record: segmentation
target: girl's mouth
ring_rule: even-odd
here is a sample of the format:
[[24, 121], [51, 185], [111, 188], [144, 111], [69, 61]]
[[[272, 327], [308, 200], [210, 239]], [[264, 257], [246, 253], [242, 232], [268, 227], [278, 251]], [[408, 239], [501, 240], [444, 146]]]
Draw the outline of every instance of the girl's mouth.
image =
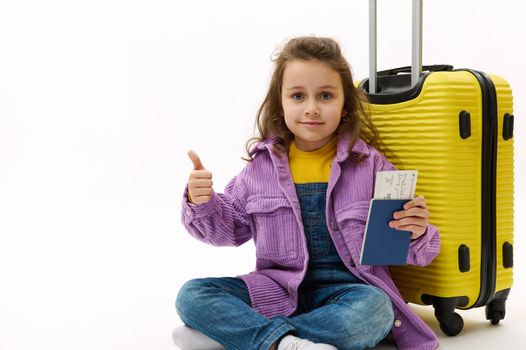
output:
[[321, 125], [324, 123], [310, 122], [302, 122], [300, 123], [308, 127], [316, 127]]

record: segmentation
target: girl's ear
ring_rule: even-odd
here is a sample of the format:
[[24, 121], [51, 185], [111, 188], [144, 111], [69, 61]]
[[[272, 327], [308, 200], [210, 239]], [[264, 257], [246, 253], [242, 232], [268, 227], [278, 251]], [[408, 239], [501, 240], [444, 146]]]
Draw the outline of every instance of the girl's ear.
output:
[[342, 118], [346, 116], [347, 116], [348, 113], [347, 110], [343, 109], [345, 110], [342, 110], [341, 118], [342, 116]]

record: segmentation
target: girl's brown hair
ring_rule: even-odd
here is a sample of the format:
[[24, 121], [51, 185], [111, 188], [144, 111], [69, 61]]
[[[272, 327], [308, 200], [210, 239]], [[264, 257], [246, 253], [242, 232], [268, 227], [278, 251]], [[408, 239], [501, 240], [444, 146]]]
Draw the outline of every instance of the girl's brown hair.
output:
[[[268, 92], [257, 113], [256, 125], [259, 131], [259, 135], [248, 140], [246, 146], [246, 150], [249, 158], [244, 160], [249, 161], [253, 160], [255, 144], [266, 139], [271, 135], [275, 135], [278, 141], [275, 147], [278, 151], [287, 152], [290, 144], [294, 137], [292, 133], [287, 127], [284, 120], [281, 100], [282, 96], [282, 85], [285, 67], [287, 63], [296, 60], [317, 60], [326, 63], [340, 75], [343, 87], [344, 99], [343, 110], [347, 111], [346, 115], [341, 118], [340, 124], [336, 131], [337, 135], [350, 134], [349, 154], [358, 138], [362, 138], [365, 142], [379, 149], [378, 140], [378, 133], [364, 107], [364, 102], [367, 102], [365, 95], [353, 84], [353, 78], [349, 64], [343, 56], [339, 44], [333, 39], [329, 38], [308, 36], [290, 39], [272, 60], [275, 64]], [[366, 130], [361, 131], [364, 126]]]

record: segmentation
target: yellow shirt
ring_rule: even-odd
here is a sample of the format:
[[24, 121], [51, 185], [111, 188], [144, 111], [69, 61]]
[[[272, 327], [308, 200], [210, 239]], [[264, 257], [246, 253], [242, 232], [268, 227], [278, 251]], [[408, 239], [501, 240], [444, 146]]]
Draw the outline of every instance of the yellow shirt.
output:
[[322, 147], [313, 151], [307, 152], [299, 150], [293, 141], [291, 142], [289, 152], [289, 165], [294, 183], [328, 182], [329, 182], [330, 170], [333, 159], [335, 157], [336, 153], [337, 138], [336, 137], [328, 143]]

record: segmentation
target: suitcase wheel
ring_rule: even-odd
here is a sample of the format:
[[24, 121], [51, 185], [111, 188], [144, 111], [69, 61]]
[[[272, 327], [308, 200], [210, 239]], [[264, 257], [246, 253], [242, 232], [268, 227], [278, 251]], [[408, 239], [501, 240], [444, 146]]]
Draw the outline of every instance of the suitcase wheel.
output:
[[441, 329], [446, 335], [450, 336], [454, 336], [460, 333], [463, 328], [464, 324], [462, 317], [457, 313], [455, 313], [455, 308], [459, 305], [465, 305], [467, 302], [466, 298], [462, 297], [442, 298], [444, 297], [428, 296], [430, 297], [426, 300], [430, 303], [432, 303], [435, 310], [435, 316], [439, 323]]
[[463, 328], [464, 324], [462, 317], [457, 313], [453, 313], [445, 317], [439, 317], [439, 322], [441, 330], [448, 336], [454, 336], [460, 333]]
[[501, 318], [496, 317], [492, 317], [490, 321], [491, 324], [494, 325], [498, 324], [499, 323]]
[[497, 325], [501, 319], [504, 319], [505, 313], [505, 298], [504, 300], [500, 299], [497, 299], [492, 301], [487, 305], [486, 306], [486, 319], [490, 321], [492, 325]]

